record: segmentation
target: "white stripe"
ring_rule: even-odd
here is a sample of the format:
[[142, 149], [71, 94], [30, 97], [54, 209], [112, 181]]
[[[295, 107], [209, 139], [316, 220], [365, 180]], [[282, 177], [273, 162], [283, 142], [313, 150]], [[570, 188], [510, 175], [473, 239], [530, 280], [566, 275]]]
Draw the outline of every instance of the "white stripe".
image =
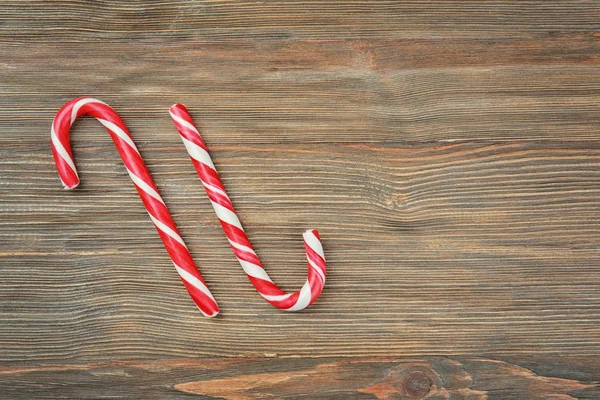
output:
[[216, 171], [216, 169], [209, 154], [202, 148], [194, 143], [186, 139], [185, 137], [181, 136], [181, 138], [185, 146], [188, 153], [191, 157], [197, 161], [202, 163], [210, 167]]
[[272, 283], [272, 281], [264, 269], [252, 263], [239, 259], [238, 260], [244, 271], [248, 275], [252, 277], [257, 278], [268, 281]]
[[311, 288], [308, 279], [302, 288], [301, 288], [299, 297], [295, 305], [285, 310], [286, 311], [297, 311], [301, 310], [305, 308], [309, 305], [311, 298]]
[[253, 249], [250, 248], [246, 246], [233, 241], [228, 238], [229, 241], [232, 247], [236, 248], [243, 251], [256, 255], [256, 254]]
[[228, 194], [219, 188], [212, 185], [201, 180], [202, 183], [205, 188], [222, 195], [229, 200]]
[[325, 260], [325, 258], [323, 248], [321, 242], [314, 234], [312, 230], [308, 230], [304, 232], [303, 237], [308, 246], [318, 254]]
[[73, 189], [79, 185], [72, 186], [68, 186], [60, 176], [59, 174], [59, 178], [64, 189], [70, 190]]
[[124, 141], [139, 154], [139, 151], [130, 136], [123, 130], [115, 124], [107, 120], [97, 118], [99, 122], [111, 131], [115, 133], [118, 137]]
[[157, 227], [171, 237], [182, 245], [187, 248], [187, 247], [183, 241], [183, 239], [174, 231], [169, 227], [154, 217], [148, 212], [149, 215], [152, 220]]
[[186, 127], [196, 133], [200, 136], [199, 132], [198, 131], [195, 126], [182, 118], [175, 114], [170, 110], [169, 112], [172, 118], [173, 119], [180, 124]]
[[173, 263], [178, 273], [181, 277], [183, 279], [202, 292], [214, 301], [216, 302], [214, 298], [209, 290], [205, 284], [196, 277], [191, 274], [180, 267], [177, 264]]
[[292, 295], [290, 294], [281, 295], [273, 296], [264, 294], [259, 292], [260, 295], [265, 299], [269, 301], [283, 301], [287, 299]]
[[[51, 129], [51, 140], [53, 145], [57, 152], [61, 157], [69, 166], [74, 172], [76, 177], [78, 178], [77, 170], [72, 159], [62, 144], [59, 140], [55, 132], [54, 127], [54, 120]], [[61, 178], [64, 188], [71, 189], [75, 187], [68, 187]]]
[[219, 204], [211, 200], [214, 209], [219, 219], [230, 224], [235, 226], [243, 230], [243, 228], [236, 214], [227, 208], [222, 206]]
[[216, 311], [212, 314], [208, 314], [205, 312], [194, 302], [194, 303], [198, 309], [203, 315], [204, 316], [208, 318], [212, 318], [216, 316], [220, 312]]
[[318, 274], [321, 278], [323, 282], [324, 284], [325, 282], [325, 275], [322, 269], [317, 265], [309, 258], [307, 258], [310, 265]]
[[134, 184], [141, 188], [142, 190], [151, 196], [159, 201], [163, 204], [164, 204], [164, 202], [158, 192], [156, 192], [153, 188], [140, 178], [128, 169], [126, 168], [127, 171]]
[[96, 102], [105, 105], [107, 104], [99, 100], [92, 98], [84, 98], [77, 102], [73, 107], [71, 114], [71, 126], [77, 118], [77, 114], [78, 114], [80, 108], [86, 104]]

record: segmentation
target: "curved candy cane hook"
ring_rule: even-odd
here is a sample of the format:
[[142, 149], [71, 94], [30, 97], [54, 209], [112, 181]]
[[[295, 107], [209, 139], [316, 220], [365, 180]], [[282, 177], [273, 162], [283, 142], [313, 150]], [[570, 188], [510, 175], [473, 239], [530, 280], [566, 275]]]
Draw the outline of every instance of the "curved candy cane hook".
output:
[[276, 286], [266, 272], [252, 247], [236, 214], [232, 203], [227, 195], [206, 147], [185, 106], [177, 103], [170, 108], [170, 114], [189, 154], [227, 237], [237, 258], [248, 277], [259, 293], [270, 303], [276, 307], [288, 311], [297, 311], [306, 308], [318, 298], [324, 287], [326, 272], [326, 264], [323, 250], [319, 235], [316, 230], [308, 230], [303, 234], [308, 264], [308, 275], [306, 283], [300, 290], [292, 294], [286, 293]]
[[172, 219], [168, 210], [157, 189], [145, 164], [124, 123], [116, 112], [108, 105], [98, 100], [91, 98], [79, 98], [70, 101], [63, 106], [56, 115], [51, 130], [51, 146], [58, 173], [65, 189], [72, 189], [78, 186], [79, 180], [76, 168], [74, 164], [69, 138], [70, 127], [79, 116], [89, 115], [97, 119], [106, 129], [112, 138], [143, 203], [154, 224], [175, 267], [194, 302], [203, 314], [208, 317], [212, 317], [218, 314], [219, 308], [197, 269], [191, 256]]

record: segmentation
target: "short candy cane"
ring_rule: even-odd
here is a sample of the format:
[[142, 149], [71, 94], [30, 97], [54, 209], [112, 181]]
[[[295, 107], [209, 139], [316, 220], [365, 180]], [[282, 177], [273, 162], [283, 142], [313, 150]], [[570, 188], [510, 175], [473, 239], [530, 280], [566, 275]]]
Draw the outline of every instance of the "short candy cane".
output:
[[297, 311], [306, 308], [318, 298], [324, 287], [326, 272], [326, 264], [323, 250], [319, 235], [316, 230], [308, 230], [303, 234], [308, 264], [308, 275], [306, 283], [300, 290], [292, 294], [286, 293], [276, 286], [267, 274], [247, 237], [209, 155], [208, 151], [185, 106], [177, 104], [170, 108], [170, 113], [172, 118], [195, 167], [234, 252], [246, 274], [259, 293], [270, 303], [276, 307], [288, 311]]
[[145, 164], [124, 123], [116, 112], [108, 105], [98, 100], [91, 98], [80, 98], [69, 101], [61, 108], [55, 117], [51, 131], [51, 147], [58, 172], [65, 189], [72, 189], [78, 186], [79, 179], [73, 159], [69, 138], [70, 127], [79, 116], [89, 115], [97, 119], [106, 129], [112, 138], [144, 205], [154, 224], [175, 267], [194, 302], [203, 314], [208, 317], [212, 317], [218, 314], [219, 309], [213, 297], [195, 266], [194, 262], [172, 219], [168, 210], [157, 189]]

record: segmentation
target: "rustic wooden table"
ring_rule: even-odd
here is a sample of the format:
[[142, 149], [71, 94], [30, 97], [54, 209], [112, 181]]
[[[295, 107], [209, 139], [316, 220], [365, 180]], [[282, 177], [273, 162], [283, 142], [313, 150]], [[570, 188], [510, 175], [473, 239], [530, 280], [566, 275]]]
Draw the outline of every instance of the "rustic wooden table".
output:
[[[332, 1], [252, 2], [208, 1], [0, 1], [0, 398], [211, 398], [405, 399], [600, 399], [600, 78], [600, 1]], [[49, 149], [50, 125], [56, 110], [68, 100], [81, 94], [95, 96], [111, 104], [125, 119], [200, 269], [221, 305], [223, 315], [211, 320], [202, 317], [183, 288], [109, 138], [96, 120], [77, 121], [72, 137], [83, 186], [75, 191], [62, 191]], [[271, 276], [287, 290], [297, 290], [307, 274], [300, 233], [309, 227], [321, 230], [330, 273], [323, 296], [307, 312], [288, 314], [268, 306], [248, 282], [231, 251], [167, 112], [175, 101], [187, 104], [199, 125], [247, 231]]]

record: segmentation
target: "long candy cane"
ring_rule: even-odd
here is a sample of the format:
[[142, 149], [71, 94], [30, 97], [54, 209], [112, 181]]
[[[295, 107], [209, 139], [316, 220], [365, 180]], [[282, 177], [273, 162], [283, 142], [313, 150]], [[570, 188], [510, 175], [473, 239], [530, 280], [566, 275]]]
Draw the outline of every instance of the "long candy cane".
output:
[[106, 129], [112, 138], [144, 205], [154, 224], [175, 267], [194, 302], [203, 314], [208, 317], [212, 317], [218, 314], [219, 308], [197, 269], [192, 258], [173, 221], [164, 202], [158, 192], [149, 172], [124, 123], [116, 112], [108, 105], [98, 100], [91, 98], [80, 98], [69, 101], [61, 108], [55, 117], [51, 131], [51, 147], [58, 172], [65, 189], [72, 189], [78, 186], [80, 181], [74, 163], [69, 138], [70, 127], [79, 116], [89, 115], [97, 119]]
[[308, 264], [308, 275], [306, 283], [300, 290], [292, 294], [283, 291], [275, 285], [266, 272], [252, 247], [236, 214], [232, 203], [227, 195], [206, 147], [185, 106], [177, 104], [170, 108], [170, 113], [172, 118], [195, 167], [234, 252], [246, 274], [259, 293], [270, 303], [276, 307], [288, 311], [302, 310], [314, 302], [320, 295], [324, 287], [326, 272], [326, 264], [323, 250], [319, 235], [316, 230], [308, 230], [303, 234]]

